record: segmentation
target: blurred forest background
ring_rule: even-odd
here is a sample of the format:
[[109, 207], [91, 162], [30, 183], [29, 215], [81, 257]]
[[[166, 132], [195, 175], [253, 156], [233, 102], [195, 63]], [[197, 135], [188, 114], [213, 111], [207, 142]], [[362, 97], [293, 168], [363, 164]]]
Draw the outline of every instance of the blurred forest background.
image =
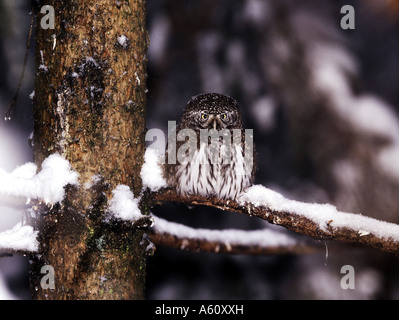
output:
[[[178, 120], [186, 103], [192, 96], [202, 92], [217, 92], [233, 96], [240, 104], [246, 128], [253, 128], [259, 161], [256, 183], [272, 188], [289, 198], [309, 202], [332, 203], [341, 211], [356, 212], [399, 224], [399, 0], [365, 0], [359, 1], [317, 0], [147, 0], [147, 21], [151, 44], [148, 53], [148, 94], [147, 127], [167, 130], [167, 120]], [[254, 256], [198, 253], [158, 247], [154, 256], [147, 260], [147, 299], [399, 299], [399, 261], [396, 256], [367, 249], [343, 246], [325, 242], [326, 252], [309, 255]], [[3, 121], [7, 107], [17, 87], [23, 61], [30, 20], [30, 0], [0, 0], [0, 167], [8, 171], [32, 159], [28, 138], [33, 129], [31, 94], [34, 86], [33, 40], [24, 81], [18, 99], [17, 110], [10, 121]], [[274, 228], [287, 231], [254, 218], [207, 208], [170, 205], [153, 209], [155, 215], [195, 227], [218, 229], [234, 228], [247, 229]], [[27, 258], [15, 256], [0, 259], [0, 298], [29, 299]], [[22, 218], [18, 208], [0, 207], [0, 231], [10, 228]], [[355, 269], [355, 290], [343, 290], [340, 285], [342, 265], [352, 265]], [[352, 5], [355, 9], [355, 30], [343, 30], [340, 26], [343, 5]]]

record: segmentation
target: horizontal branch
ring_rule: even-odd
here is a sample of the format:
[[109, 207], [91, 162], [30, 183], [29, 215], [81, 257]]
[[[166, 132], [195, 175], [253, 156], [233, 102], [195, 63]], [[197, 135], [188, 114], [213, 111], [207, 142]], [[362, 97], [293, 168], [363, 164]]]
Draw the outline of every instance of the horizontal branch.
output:
[[15, 255], [27, 256], [33, 252], [26, 250], [16, 250], [12, 248], [0, 248], [0, 258], [3, 257], [9, 257]]
[[282, 226], [297, 233], [307, 235], [315, 239], [332, 240], [348, 244], [358, 245], [375, 248], [386, 252], [399, 253], [399, 225], [378, 220], [358, 214], [339, 212], [334, 206], [327, 204], [313, 204], [290, 200], [271, 190], [259, 185], [252, 187], [236, 201], [228, 200], [221, 200], [214, 197], [208, 198], [196, 195], [181, 196], [171, 189], [164, 189], [153, 193], [155, 203], [172, 202], [181, 203], [189, 205], [200, 205], [209, 206], [229, 211], [245, 214], [263, 219], [270, 223]]
[[300, 237], [269, 229], [255, 230], [241, 230], [229, 229], [221, 230], [199, 229], [192, 228], [178, 223], [167, 221], [153, 215], [154, 225], [149, 231], [149, 235], [152, 242], [157, 245], [199, 252], [228, 253], [233, 254], [251, 254], [255, 255], [276, 254], [305, 254], [314, 253], [323, 248], [315, 242], [304, 241]]
[[32, 253], [37, 251], [38, 247], [38, 243], [36, 239], [37, 235], [37, 231], [34, 231], [32, 226], [27, 225], [23, 225], [19, 223], [11, 229], [6, 231], [0, 232], [0, 256], [9, 256], [14, 254], [25, 255]]

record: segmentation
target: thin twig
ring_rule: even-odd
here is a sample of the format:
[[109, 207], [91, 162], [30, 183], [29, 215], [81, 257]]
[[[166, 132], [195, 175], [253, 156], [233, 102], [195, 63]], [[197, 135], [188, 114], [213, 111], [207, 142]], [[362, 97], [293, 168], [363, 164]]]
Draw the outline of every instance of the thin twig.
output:
[[29, 31], [28, 38], [25, 50], [25, 54], [24, 59], [23, 66], [18, 85], [17, 89], [8, 107], [8, 111], [7, 111], [5, 116], [5, 120], [9, 120], [11, 119], [11, 115], [13, 110], [16, 110], [17, 101], [19, 93], [23, 80], [26, 68], [31, 40], [33, 27], [34, 19], [35, 14], [34, 16], [33, 9], [31, 13], [31, 18]]

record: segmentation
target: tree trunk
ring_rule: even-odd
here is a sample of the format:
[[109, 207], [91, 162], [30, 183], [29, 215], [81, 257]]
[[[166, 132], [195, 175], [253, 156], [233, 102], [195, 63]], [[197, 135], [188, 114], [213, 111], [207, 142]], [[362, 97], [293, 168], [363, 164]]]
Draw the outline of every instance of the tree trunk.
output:
[[[146, 101], [145, 97], [147, 34], [145, 22], [145, 0], [118, 0], [53, 0], [47, 2], [55, 11], [55, 29], [43, 29], [40, 24], [43, 14], [38, 14], [36, 41], [36, 71], [34, 110], [34, 156], [38, 166], [50, 154], [57, 152], [66, 158], [80, 177], [80, 187], [68, 186], [65, 201], [52, 207], [42, 204], [33, 207], [37, 212], [34, 223], [39, 232], [40, 249], [38, 254], [32, 257], [32, 266], [30, 275], [32, 292], [35, 299], [140, 299], [144, 297], [146, 241], [144, 230], [131, 224], [107, 217], [107, 203], [113, 189], [119, 184], [125, 184], [131, 187], [135, 196], [139, 195], [141, 188], [140, 172], [145, 148], [144, 142]], [[46, 274], [40, 271], [45, 264], [54, 267], [54, 289], [43, 286], [40, 282]]]

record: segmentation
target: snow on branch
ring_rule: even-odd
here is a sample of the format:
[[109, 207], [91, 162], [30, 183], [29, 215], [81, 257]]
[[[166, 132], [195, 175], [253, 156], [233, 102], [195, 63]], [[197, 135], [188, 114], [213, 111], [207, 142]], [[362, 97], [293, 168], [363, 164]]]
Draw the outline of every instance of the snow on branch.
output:
[[17, 253], [20, 254], [24, 254], [32, 252], [36, 252], [38, 249], [38, 243], [36, 238], [39, 231], [34, 231], [33, 227], [28, 225], [22, 225], [20, 222], [11, 229], [0, 233], [0, 256], [13, 254]]
[[226, 253], [245, 254], [287, 254], [292, 253], [299, 254], [312, 253], [318, 250], [318, 247], [295, 237], [284, 233], [269, 229], [256, 230], [252, 231], [244, 230], [227, 229], [223, 230], [197, 229], [193, 228], [174, 222], [170, 222], [158, 217], [152, 215], [154, 222], [154, 226], [150, 229], [149, 234], [152, 242], [157, 245], [202, 252]]
[[130, 188], [126, 185], [118, 185], [112, 192], [113, 196], [109, 204], [109, 212], [116, 218], [124, 220], [130, 220], [135, 221], [143, 217], [140, 210], [138, 206], [140, 202], [134, 196]]
[[150, 147], [146, 149], [144, 157], [144, 163], [141, 170], [141, 175], [143, 186], [144, 188], [148, 188], [154, 192], [159, 190], [162, 188], [167, 187], [167, 183], [162, 174], [162, 169], [160, 165], [160, 158], [158, 154], [156, 149]]
[[68, 161], [58, 154], [52, 154], [43, 161], [40, 172], [36, 173], [38, 167], [33, 163], [27, 163], [17, 168], [9, 174], [0, 168], [0, 197], [25, 197], [29, 199], [40, 199], [47, 203], [54, 203], [62, 201], [65, 194], [64, 187], [68, 184], [78, 184], [78, 174], [72, 170]]
[[[51, 204], [62, 201], [65, 195], [64, 187], [69, 184], [78, 185], [78, 174], [71, 169], [70, 163], [58, 154], [52, 154], [44, 160], [41, 166], [41, 170], [37, 173], [37, 166], [33, 163], [27, 163], [17, 168], [13, 172], [9, 173], [0, 168], [0, 200], [7, 205], [15, 202], [16, 198], [24, 197], [28, 199], [37, 199]], [[24, 254], [37, 251], [38, 247], [37, 236], [37, 231], [34, 231], [33, 226], [18, 224], [13, 228], [0, 233], [0, 255], [19, 254]]]
[[306, 203], [287, 199], [280, 194], [261, 185], [251, 186], [237, 201], [225, 201], [215, 198], [207, 198], [199, 196], [180, 196], [175, 191], [168, 189], [163, 189], [153, 195], [156, 203], [171, 202], [210, 206], [225, 210], [241, 213], [261, 218], [273, 224], [281, 225], [290, 230], [318, 239], [333, 240], [344, 243], [370, 247], [393, 253], [399, 253], [399, 225], [378, 220], [357, 214], [338, 211], [333, 205]]

